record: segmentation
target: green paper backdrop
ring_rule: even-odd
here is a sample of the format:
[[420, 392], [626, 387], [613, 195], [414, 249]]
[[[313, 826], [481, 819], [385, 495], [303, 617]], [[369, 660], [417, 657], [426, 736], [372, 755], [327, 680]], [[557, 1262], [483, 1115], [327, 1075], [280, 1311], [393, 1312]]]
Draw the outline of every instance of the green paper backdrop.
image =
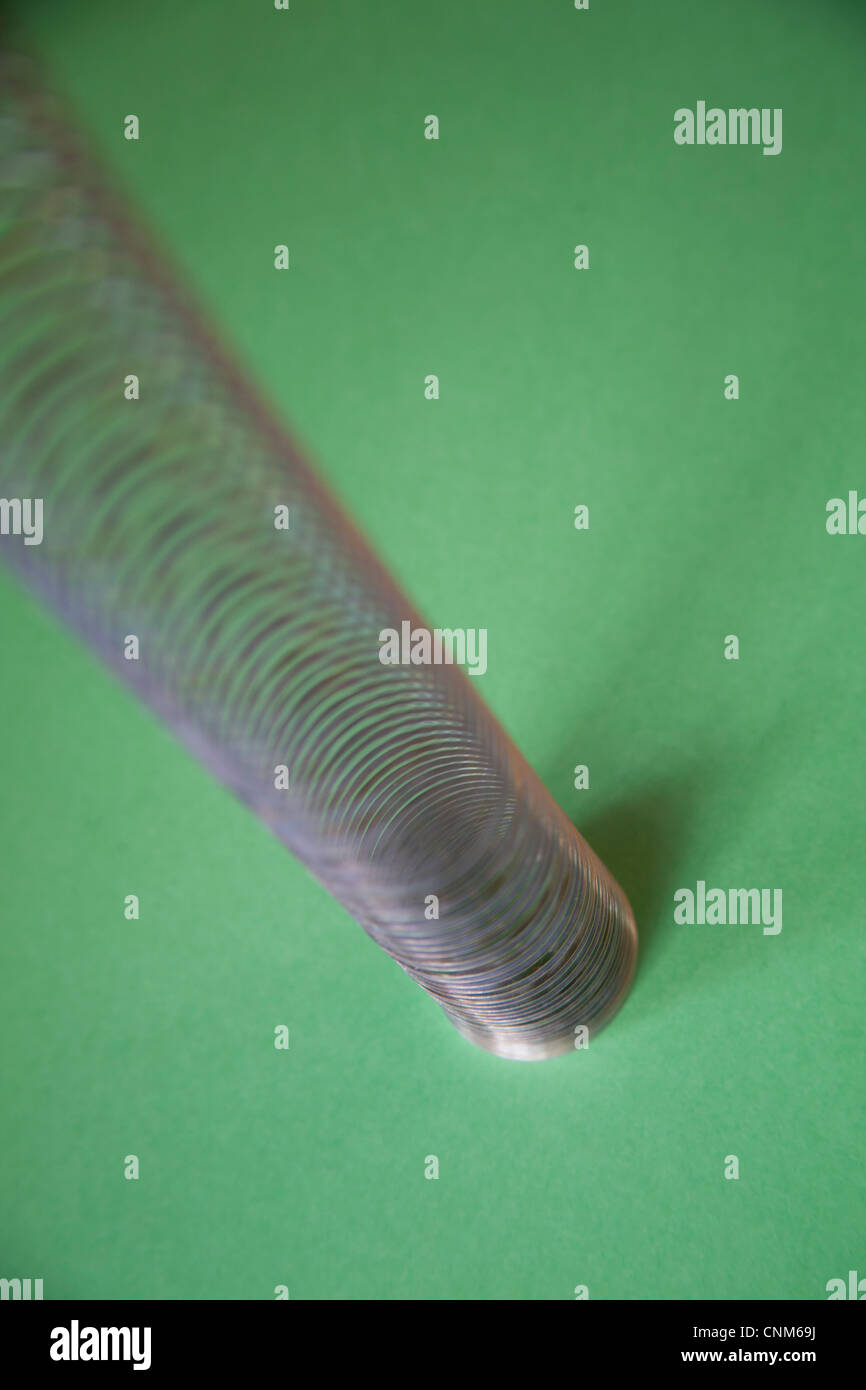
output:
[[[2, 573], [2, 820], [0, 1276], [43, 1277], [46, 1298], [271, 1298], [282, 1283], [295, 1299], [570, 1299], [582, 1283], [592, 1298], [825, 1298], [828, 1279], [865, 1268], [863, 1159], [864, 644], [866, 537], [826, 534], [827, 499], [864, 491], [866, 16], [857, 3], [762, 0], [556, 2], [317, 0], [121, 5], [28, 6], [28, 28], [82, 121], [258, 382], [430, 621], [489, 630], [485, 699], [631, 897], [641, 935], [640, 971], [624, 1010], [587, 1051], [535, 1066], [505, 1062], [473, 1048], [304, 871], [48, 613]], [[784, 109], [783, 152], [674, 145], [673, 111], [698, 102]], [[698, 882], [784, 890], [784, 929], [675, 925], [673, 893]], [[290, 245], [291, 271], [273, 270], [273, 246]], [[141, 140], [121, 138], [126, 113], [140, 115]], [[124, 920], [123, 897], [140, 895], [141, 921]], [[573, 269], [575, 244], [590, 246], [590, 269]], [[441, 399], [424, 400], [426, 374], [440, 376]], [[575, 764], [589, 765], [590, 789], [573, 789]], [[740, 400], [723, 398], [726, 374], [740, 376]], [[439, 115], [440, 140], [424, 139], [425, 115]], [[573, 528], [578, 503], [590, 506], [590, 530]], [[727, 634], [739, 636], [739, 661], [722, 658]], [[287, 1053], [272, 1046], [279, 1023], [291, 1029]], [[440, 1180], [424, 1180], [426, 1155], [438, 1155]], [[122, 1176], [129, 1153], [141, 1161], [137, 1183]], [[725, 1156], [739, 1157], [740, 1180], [724, 1179]]]

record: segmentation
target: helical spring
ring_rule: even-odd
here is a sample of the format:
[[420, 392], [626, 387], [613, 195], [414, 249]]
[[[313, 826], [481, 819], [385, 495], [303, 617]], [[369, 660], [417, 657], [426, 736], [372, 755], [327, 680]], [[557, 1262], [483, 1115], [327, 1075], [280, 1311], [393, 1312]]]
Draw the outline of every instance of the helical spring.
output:
[[[403, 969], [439, 1002], [460, 1033], [501, 1056], [533, 1060], [570, 1049], [605, 1023], [623, 1000], [633, 970], [637, 938], [631, 911], [622, 892], [482, 703], [471, 680], [456, 664], [382, 664], [381, 633], [426, 627], [226, 353], [123, 201], [29, 61], [7, 52], [0, 59], [0, 466], [4, 557], [169, 724], [202, 761], [264, 820]], [[40, 498], [43, 521], [39, 544], [15, 525]], [[138, 381], [138, 400], [123, 384]], [[138, 659], [126, 659], [134, 636]]]

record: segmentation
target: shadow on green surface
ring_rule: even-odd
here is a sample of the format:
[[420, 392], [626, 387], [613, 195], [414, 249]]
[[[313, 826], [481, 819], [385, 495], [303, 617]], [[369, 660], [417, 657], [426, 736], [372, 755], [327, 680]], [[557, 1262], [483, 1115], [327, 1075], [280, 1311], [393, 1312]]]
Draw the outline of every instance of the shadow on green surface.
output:
[[638, 971], [657, 949], [668, 930], [673, 930], [672, 895], [675, 885], [671, 878], [671, 868], [677, 862], [689, 825], [694, 822], [695, 808], [689, 787], [667, 781], [658, 783], [623, 804], [613, 804], [576, 827], [619, 883], [630, 901], [638, 928], [639, 942]]

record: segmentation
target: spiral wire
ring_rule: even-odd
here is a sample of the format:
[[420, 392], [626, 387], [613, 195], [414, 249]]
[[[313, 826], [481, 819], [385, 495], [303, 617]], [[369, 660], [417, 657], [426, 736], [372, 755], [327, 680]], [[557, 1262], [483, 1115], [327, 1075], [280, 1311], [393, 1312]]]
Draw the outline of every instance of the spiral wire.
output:
[[[0, 61], [0, 495], [44, 500], [42, 543], [26, 545], [21, 534], [0, 535], [0, 554], [307, 866], [363, 927], [441, 1006], [463, 1036], [502, 1056], [531, 1060], [563, 1052], [607, 1023], [628, 990], [638, 938], [626, 897], [482, 703], [470, 678], [454, 664], [381, 664], [380, 632], [426, 627], [206, 324], [165, 257], [106, 177], [68, 114], [28, 59], [6, 51]], [[129, 373], [140, 381], [140, 400], [127, 400], [123, 384]], [[139, 639], [139, 660], [123, 655], [130, 634]], [[288, 530], [274, 525], [277, 508], [287, 508]]]

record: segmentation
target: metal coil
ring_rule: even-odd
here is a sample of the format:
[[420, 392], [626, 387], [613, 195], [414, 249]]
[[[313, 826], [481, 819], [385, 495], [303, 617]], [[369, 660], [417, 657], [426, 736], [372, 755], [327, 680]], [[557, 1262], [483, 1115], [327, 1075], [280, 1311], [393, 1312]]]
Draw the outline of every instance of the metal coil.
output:
[[[379, 659], [381, 630], [425, 626], [231, 360], [109, 181], [27, 59], [4, 54], [0, 128], [0, 491], [5, 499], [43, 498], [44, 532], [41, 545], [9, 533], [0, 539], [3, 556], [315, 874], [379, 945], [436, 1000], [463, 1035], [501, 1056], [532, 1060], [571, 1049], [579, 1029], [597, 1032], [621, 1003], [633, 972], [637, 935], [627, 899], [480, 700], [470, 679], [454, 665], [383, 665]], [[141, 381], [141, 399], [126, 400], [122, 382], [132, 372]], [[139, 638], [139, 660], [124, 659], [125, 638]], [[276, 507], [288, 507], [288, 531], [273, 526]], [[288, 767], [288, 789], [274, 785], [278, 765]], [[424, 915], [429, 895], [438, 898], [439, 918]]]

